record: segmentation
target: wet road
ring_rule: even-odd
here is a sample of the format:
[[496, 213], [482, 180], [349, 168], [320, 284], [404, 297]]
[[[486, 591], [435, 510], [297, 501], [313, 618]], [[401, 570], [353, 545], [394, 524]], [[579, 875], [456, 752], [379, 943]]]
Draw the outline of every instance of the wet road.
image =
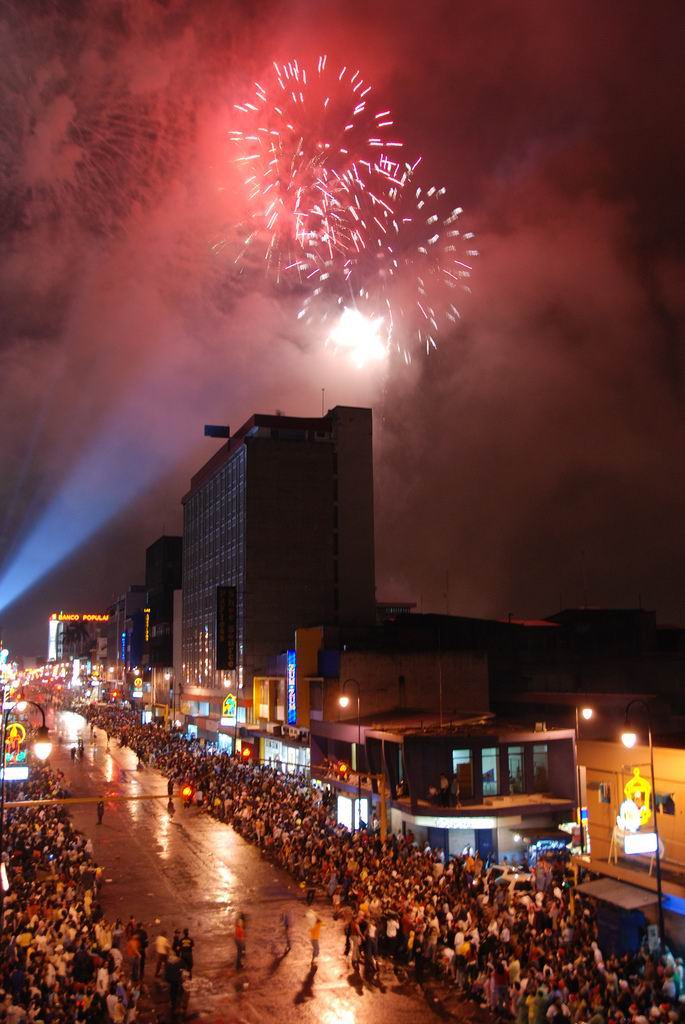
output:
[[[154, 966], [154, 937], [162, 927], [171, 936], [175, 928], [188, 927], [195, 941], [195, 971], [189, 1011], [205, 1019], [254, 1023], [273, 1019], [318, 1024], [360, 1024], [370, 1021], [416, 1024], [416, 1019], [469, 1020], [481, 1015], [473, 1006], [460, 1003], [452, 992], [430, 987], [423, 990], [383, 966], [380, 976], [381, 988], [370, 986], [349, 969], [342, 955], [344, 940], [341, 922], [334, 922], [327, 905], [317, 899], [315, 906], [324, 920], [318, 969], [312, 971], [303, 895], [286, 873], [270, 865], [257, 850], [228, 827], [196, 809], [185, 810], [177, 798], [174, 819], [167, 814], [166, 781], [156, 769], [135, 770], [136, 755], [112, 741], [109, 752], [101, 729], [94, 744], [83, 718], [67, 712], [58, 715], [54, 727], [60, 738], [50, 762], [64, 771], [73, 796], [162, 794], [164, 799], [107, 803], [102, 826], [97, 826], [95, 804], [71, 805], [75, 824], [93, 839], [96, 861], [104, 866], [106, 880], [100, 897], [107, 917], [127, 919], [130, 914], [144, 921], [151, 939], [146, 978], [151, 983]], [[233, 919], [239, 909], [248, 913], [246, 969], [237, 973], [234, 966]], [[291, 909], [294, 924], [293, 950], [284, 958], [279, 919], [284, 908]], [[84, 761], [72, 763], [68, 749], [82, 735], [85, 747]]]

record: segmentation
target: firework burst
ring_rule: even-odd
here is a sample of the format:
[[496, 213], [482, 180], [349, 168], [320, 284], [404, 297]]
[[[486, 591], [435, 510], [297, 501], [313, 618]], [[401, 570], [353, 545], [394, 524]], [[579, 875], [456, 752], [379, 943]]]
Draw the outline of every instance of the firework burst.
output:
[[376, 325], [388, 351], [399, 352], [406, 362], [410, 362], [415, 352], [429, 352], [437, 347], [440, 336], [454, 327], [460, 317], [460, 295], [469, 291], [469, 281], [477, 253], [472, 232], [463, 231], [460, 224], [462, 209], [452, 205], [445, 187], [423, 187], [416, 182], [415, 167], [395, 167], [389, 168], [386, 192], [375, 194], [367, 187], [355, 209], [354, 221], [365, 243], [341, 260], [330, 261], [305, 300], [299, 314], [307, 323], [322, 322], [332, 344], [338, 348], [336, 318], [351, 308]]
[[468, 290], [474, 256], [473, 234], [460, 229], [461, 208], [453, 206], [444, 187], [426, 187], [420, 183], [421, 160], [406, 162], [390, 109], [372, 100], [372, 88], [355, 69], [331, 66], [323, 55], [311, 70], [294, 61], [274, 66], [264, 84], [256, 83], [253, 99], [235, 106], [245, 125], [230, 132], [247, 191], [249, 217], [240, 227], [241, 239], [237, 262], [258, 255], [279, 283], [288, 282], [306, 290], [298, 317], [319, 326], [331, 346], [349, 352], [357, 366], [378, 360], [380, 351], [398, 351], [408, 363], [416, 351], [432, 351], [441, 335], [459, 320], [459, 292]]
[[383, 178], [388, 152], [397, 152], [403, 145], [394, 133], [394, 121], [390, 111], [372, 100], [372, 88], [356, 68], [332, 65], [323, 54], [311, 69], [293, 60], [281, 65], [276, 63], [263, 83], [257, 83], [251, 100], [234, 106], [246, 126], [229, 131], [229, 138], [238, 148], [237, 161], [243, 171], [250, 214], [242, 229], [241, 259], [256, 249], [278, 281], [286, 274], [301, 281], [319, 278], [325, 265], [360, 246], [359, 233], [349, 209], [355, 193], [362, 192], [375, 177]]

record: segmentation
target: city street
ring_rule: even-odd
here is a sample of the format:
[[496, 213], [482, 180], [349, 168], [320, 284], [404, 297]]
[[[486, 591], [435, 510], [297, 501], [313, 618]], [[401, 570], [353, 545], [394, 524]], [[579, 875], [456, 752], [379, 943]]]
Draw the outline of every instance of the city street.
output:
[[[279, 1020], [347, 1024], [380, 1019], [415, 1023], [418, 1013], [445, 1020], [482, 1018], [482, 1011], [440, 987], [419, 989], [413, 981], [397, 977], [388, 967], [382, 968], [378, 986], [370, 986], [348, 967], [342, 955], [344, 940], [342, 922], [334, 922], [328, 906], [318, 898], [315, 907], [324, 919], [319, 966], [312, 970], [303, 894], [284, 872], [271, 866], [260, 853], [232, 830], [196, 808], [185, 810], [177, 797], [173, 820], [167, 812], [166, 779], [152, 768], [136, 771], [136, 755], [112, 742], [109, 752], [101, 729], [94, 744], [82, 717], [67, 712], [59, 714], [53, 726], [59, 737], [51, 763], [65, 772], [73, 796], [161, 794], [162, 799], [107, 803], [102, 826], [98, 827], [95, 803], [71, 806], [76, 825], [93, 839], [96, 860], [106, 868], [101, 900], [108, 918], [133, 916], [144, 921], [150, 938], [146, 977], [154, 1001], [168, 1011], [164, 987], [154, 987], [154, 936], [164, 927], [171, 938], [175, 928], [188, 927], [195, 942], [195, 967], [189, 1014], [215, 1020], [258, 1022], [278, 1015]], [[247, 967], [236, 972], [233, 918], [239, 909], [247, 913]], [[294, 938], [292, 951], [284, 957], [280, 915], [287, 906], [292, 911]], [[72, 762], [69, 750], [81, 735], [85, 746], [85, 760]]]

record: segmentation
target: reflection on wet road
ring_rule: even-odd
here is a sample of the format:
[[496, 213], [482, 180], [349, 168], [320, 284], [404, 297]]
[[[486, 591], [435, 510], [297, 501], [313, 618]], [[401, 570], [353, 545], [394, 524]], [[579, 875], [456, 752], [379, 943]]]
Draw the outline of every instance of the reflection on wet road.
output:
[[[318, 971], [310, 971], [310, 948], [305, 920], [305, 903], [298, 887], [232, 830], [197, 809], [185, 810], [178, 798], [173, 819], [167, 812], [166, 781], [155, 769], [136, 770], [136, 755], [112, 741], [108, 750], [103, 730], [91, 741], [89, 728], [81, 717], [65, 712], [58, 715], [53, 727], [60, 737], [51, 762], [65, 772], [73, 796], [105, 794], [106, 808], [102, 827], [97, 827], [95, 804], [73, 805], [75, 824], [93, 838], [96, 860], [106, 867], [102, 900], [106, 915], [126, 919], [130, 913], [145, 922], [152, 943], [148, 963], [154, 962], [153, 941], [158, 930], [188, 927], [195, 940], [195, 978], [190, 1010], [215, 1021], [258, 1022], [277, 1017], [281, 1024], [290, 1020], [326, 1024], [359, 1024], [389, 1020], [400, 1024], [422, 1018], [462, 1019], [472, 1012], [452, 998], [435, 1002], [431, 994], [423, 993], [412, 983], [399, 983], [393, 972], [385, 967], [381, 978], [385, 993], [353, 976], [342, 955], [344, 940], [340, 922], [335, 923], [324, 903], [316, 906], [324, 919]], [[233, 919], [237, 910], [245, 911], [248, 920], [246, 969], [238, 974], [234, 966]], [[284, 907], [290, 906], [294, 921], [292, 953], [282, 956], [280, 917]], [[106, 796], [160, 793], [162, 799], [107, 803]], [[69, 750], [82, 737], [85, 750], [84, 760], [72, 762]]]

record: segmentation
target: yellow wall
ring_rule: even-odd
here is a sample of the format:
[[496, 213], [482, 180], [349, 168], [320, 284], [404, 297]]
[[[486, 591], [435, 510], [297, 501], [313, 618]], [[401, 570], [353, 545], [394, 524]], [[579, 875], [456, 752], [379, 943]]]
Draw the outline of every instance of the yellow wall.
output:
[[260, 710], [262, 702], [260, 698], [263, 686], [267, 688], [267, 695], [268, 714], [265, 716], [268, 721], [277, 721], [276, 704], [276, 686], [277, 680], [275, 677], [253, 676], [253, 710], [255, 721], [262, 716]]
[[318, 653], [323, 645], [323, 627], [310, 627], [296, 630], [295, 639], [296, 661], [296, 687], [297, 721], [298, 726], [305, 728], [310, 728], [310, 686], [309, 677], [318, 676]]
[[[592, 857], [605, 861], [608, 857], [612, 831], [621, 802], [625, 799], [624, 787], [633, 776], [633, 768], [640, 767], [640, 773], [647, 781], [651, 781], [648, 746], [636, 746], [629, 750], [619, 742], [602, 742], [580, 740], [578, 750], [579, 763], [587, 768], [587, 803]], [[654, 749], [655, 778], [656, 790], [660, 795], [672, 794], [675, 804], [675, 815], [659, 813], [657, 821], [660, 837], [664, 845], [663, 863], [674, 870], [685, 869], [685, 750], [659, 747]], [[610, 786], [610, 803], [600, 803], [599, 782]], [[653, 830], [654, 822], [653, 816], [642, 828], [646, 831]]]

